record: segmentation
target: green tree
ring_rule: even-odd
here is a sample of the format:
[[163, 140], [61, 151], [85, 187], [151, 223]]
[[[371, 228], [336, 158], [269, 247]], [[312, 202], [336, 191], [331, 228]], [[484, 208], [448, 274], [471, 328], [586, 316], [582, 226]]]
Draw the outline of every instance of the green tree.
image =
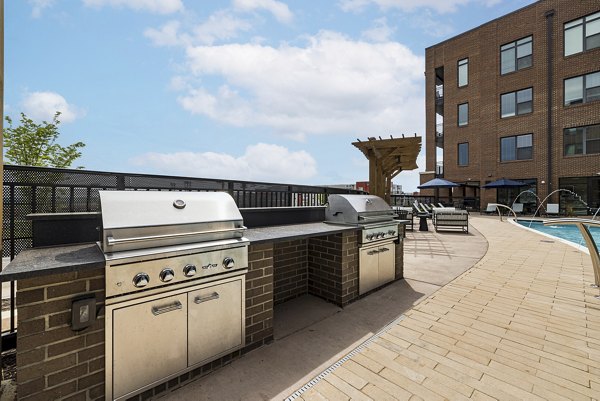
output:
[[[40, 124], [37, 124], [23, 113], [21, 113], [20, 125], [13, 128], [12, 120], [8, 115], [5, 118], [9, 126], [4, 129], [4, 137], [5, 161], [11, 164], [34, 166], [62, 168], [66, 168], [70, 167], [72, 163], [83, 154], [79, 151], [86, 145], [82, 142], [77, 142], [67, 146], [62, 146], [56, 142], [60, 134], [58, 130], [60, 112], [56, 112], [51, 123], [44, 121]], [[76, 168], [84, 168], [80, 166]]]

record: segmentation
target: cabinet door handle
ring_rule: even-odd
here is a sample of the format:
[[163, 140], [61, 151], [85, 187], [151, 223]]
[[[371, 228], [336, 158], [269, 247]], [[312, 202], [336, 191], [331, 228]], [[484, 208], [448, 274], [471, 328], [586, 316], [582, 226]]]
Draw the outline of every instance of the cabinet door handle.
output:
[[389, 248], [384, 248], [386, 247], [382, 248], [378, 251], [382, 252], [386, 252], [389, 251]]
[[219, 299], [220, 295], [216, 292], [214, 292], [210, 295], [206, 296], [202, 297], [203, 296], [197, 296], [194, 301], [197, 304], [217, 299]]
[[152, 307], [152, 311], [153, 315], [157, 316], [158, 315], [169, 312], [182, 309], [182, 303], [179, 301], [175, 301], [173, 304], [161, 307]]
[[379, 250], [370, 250], [372, 251], [368, 251], [367, 254], [367, 255], [371, 255], [379, 253]]

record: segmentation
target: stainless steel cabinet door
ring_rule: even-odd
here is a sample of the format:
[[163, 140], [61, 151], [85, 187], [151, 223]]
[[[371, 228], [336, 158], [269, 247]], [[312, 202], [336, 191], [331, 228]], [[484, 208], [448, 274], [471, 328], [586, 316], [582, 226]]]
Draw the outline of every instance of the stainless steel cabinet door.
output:
[[395, 243], [379, 246], [379, 254], [378, 252], [379, 260], [379, 285], [383, 285], [389, 282], [394, 280], [395, 276]]
[[378, 246], [373, 247], [365, 247], [360, 249], [359, 260], [359, 295], [369, 291], [379, 286], [378, 274], [379, 275], [378, 269], [379, 251]]
[[215, 359], [222, 354], [242, 346], [244, 321], [242, 311], [244, 303], [242, 301], [244, 286], [241, 279], [216, 285], [187, 293], [189, 306], [188, 317], [188, 362], [189, 366]]
[[113, 335], [113, 398], [120, 397], [179, 371], [186, 369], [187, 365], [186, 351], [187, 339], [187, 299], [185, 294], [163, 298], [113, 310], [113, 332], [106, 335]]

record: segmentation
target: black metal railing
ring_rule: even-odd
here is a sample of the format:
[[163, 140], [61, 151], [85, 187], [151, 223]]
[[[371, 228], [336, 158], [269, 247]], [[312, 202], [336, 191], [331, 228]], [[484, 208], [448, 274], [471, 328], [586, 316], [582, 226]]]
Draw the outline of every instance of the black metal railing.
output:
[[[241, 208], [318, 206], [326, 204], [328, 194], [345, 193], [363, 193], [365, 192], [338, 188], [315, 186], [186, 177], [109, 172], [5, 165], [3, 180], [3, 241], [2, 256], [5, 263], [13, 258], [21, 251], [32, 246], [32, 222], [25, 217], [32, 213], [85, 212], [100, 211], [99, 190], [174, 191], [227, 191]], [[10, 297], [5, 302], [10, 302], [10, 319], [8, 332], [13, 334], [16, 330], [14, 296], [14, 282], [10, 282]], [[5, 330], [0, 319], [0, 331]]]

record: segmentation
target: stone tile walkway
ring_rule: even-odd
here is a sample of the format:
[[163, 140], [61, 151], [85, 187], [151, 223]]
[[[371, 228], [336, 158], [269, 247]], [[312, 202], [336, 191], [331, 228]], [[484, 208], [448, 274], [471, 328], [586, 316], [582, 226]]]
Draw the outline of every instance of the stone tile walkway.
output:
[[488, 240], [489, 248], [484, 257], [473, 267], [405, 313], [405, 319], [392, 326], [366, 347], [296, 399], [311, 400], [439, 400], [445, 399], [506, 400], [567, 400], [600, 400], [600, 301], [594, 298], [599, 291], [588, 286], [594, 281], [590, 257], [569, 246], [492, 218], [472, 216], [471, 223]]

